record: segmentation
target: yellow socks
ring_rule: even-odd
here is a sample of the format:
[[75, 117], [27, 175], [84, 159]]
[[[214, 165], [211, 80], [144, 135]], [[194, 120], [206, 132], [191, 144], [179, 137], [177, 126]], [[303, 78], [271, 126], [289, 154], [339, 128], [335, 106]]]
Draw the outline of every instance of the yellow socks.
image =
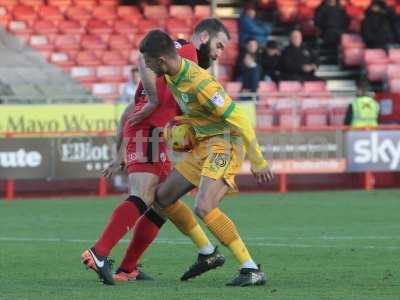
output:
[[225, 214], [221, 212], [219, 208], [215, 208], [208, 214], [203, 218], [204, 222], [210, 230], [219, 241], [230, 249], [234, 256], [243, 267], [248, 267], [257, 268], [248, 251], [246, 247], [240, 237], [235, 225]]
[[199, 248], [199, 252], [203, 254], [210, 254], [214, 251], [214, 247], [212, 245], [204, 232], [197, 222], [194, 215], [192, 211], [185, 203], [179, 200], [167, 208], [163, 209], [163, 211], [168, 217], [182, 233], [190, 237], [194, 244]]

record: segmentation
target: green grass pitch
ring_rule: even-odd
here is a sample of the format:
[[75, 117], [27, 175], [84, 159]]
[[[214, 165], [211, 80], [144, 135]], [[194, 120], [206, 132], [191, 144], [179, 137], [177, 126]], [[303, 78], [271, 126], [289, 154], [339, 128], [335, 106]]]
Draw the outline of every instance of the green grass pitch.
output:
[[[268, 285], [264, 287], [248, 288], [230, 288], [223, 286], [236, 274], [238, 266], [228, 251], [221, 249], [228, 259], [225, 266], [188, 282], [179, 282], [179, 276], [194, 260], [196, 253], [195, 247], [170, 224], [164, 227], [159, 237], [142, 259], [143, 269], [157, 279], [153, 282], [136, 282], [110, 287], [101, 285], [93, 273], [85, 270], [79, 261], [80, 253], [92, 244], [99, 235], [119, 197], [99, 199], [83, 198], [71, 198], [54, 201], [37, 199], [8, 202], [0, 201], [0, 299], [36, 299], [41, 300], [52, 299], [141, 299], [229, 300], [234, 299], [292, 299], [297, 300], [346, 299], [353, 300], [400, 299], [400, 190], [382, 190], [370, 192], [357, 191], [274, 194], [244, 194], [227, 198], [222, 205], [223, 210], [234, 220], [257, 262], [262, 264], [269, 277]], [[118, 265], [130, 234], [113, 251], [112, 256]]]

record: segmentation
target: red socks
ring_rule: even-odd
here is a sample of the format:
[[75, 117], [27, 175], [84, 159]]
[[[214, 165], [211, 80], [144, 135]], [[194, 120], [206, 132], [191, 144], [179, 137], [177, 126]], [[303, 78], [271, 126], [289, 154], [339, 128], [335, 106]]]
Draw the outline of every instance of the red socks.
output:
[[133, 271], [136, 267], [139, 259], [145, 251], [157, 236], [160, 229], [165, 222], [165, 220], [161, 217], [153, 210], [149, 209], [137, 222], [134, 230], [133, 237], [127, 249], [123, 260], [120, 266], [119, 270], [129, 273]]
[[146, 204], [138, 197], [134, 196], [130, 196], [118, 206], [116, 207], [111, 216], [108, 223], [101, 236], [94, 246], [95, 254], [102, 256], [108, 256], [112, 249], [125, 234], [134, 226], [136, 222], [140, 217], [147, 209]]

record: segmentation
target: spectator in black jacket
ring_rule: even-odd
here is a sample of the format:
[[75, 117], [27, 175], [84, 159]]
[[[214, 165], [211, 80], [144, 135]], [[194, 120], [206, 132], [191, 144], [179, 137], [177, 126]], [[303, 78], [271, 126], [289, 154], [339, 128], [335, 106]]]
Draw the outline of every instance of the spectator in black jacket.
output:
[[281, 78], [283, 80], [295, 80], [302, 81], [315, 80], [319, 80], [314, 74], [317, 69], [317, 62], [316, 58], [310, 50], [303, 44], [301, 31], [297, 30], [293, 30], [290, 35], [290, 44], [284, 49], [282, 53], [280, 62]]
[[315, 10], [314, 21], [316, 27], [320, 30], [322, 39], [327, 46], [337, 46], [340, 40], [341, 34], [345, 32], [349, 25], [349, 18], [345, 10], [341, 5], [340, 0], [326, 0]]
[[276, 41], [268, 41], [266, 47], [265, 51], [261, 54], [261, 58], [260, 60], [262, 67], [263, 71], [263, 75], [262, 77], [267, 80], [271, 80], [276, 82], [279, 81], [280, 76], [279, 63], [281, 55], [281, 52]]
[[395, 30], [395, 14], [393, 10], [388, 7], [385, 2], [381, 1], [374, 1], [371, 5], [367, 10], [363, 21], [361, 25], [361, 33], [362, 37], [368, 48], [387, 48], [388, 45], [395, 42], [396, 38], [394, 28]]

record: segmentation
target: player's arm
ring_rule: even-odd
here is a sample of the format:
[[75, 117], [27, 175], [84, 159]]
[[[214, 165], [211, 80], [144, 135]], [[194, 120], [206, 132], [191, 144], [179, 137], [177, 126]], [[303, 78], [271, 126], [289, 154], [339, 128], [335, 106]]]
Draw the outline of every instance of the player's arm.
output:
[[138, 64], [139, 62], [139, 72], [142, 83], [148, 97], [148, 102], [138, 111], [132, 115], [129, 119], [130, 124], [134, 125], [140, 122], [147, 117], [156, 109], [159, 104], [157, 93], [156, 80], [157, 79], [156, 74], [146, 67], [143, 57], [139, 54]]
[[108, 167], [103, 170], [103, 176], [110, 177], [117, 171], [124, 168], [125, 163], [124, 162], [121, 156], [121, 150], [123, 143], [123, 129], [128, 118], [129, 113], [134, 110], [134, 104], [132, 101], [125, 109], [120, 119], [117, 130], [116, 139], [116, 143], [115, 156], [109, 164]]
[[235, 104], [225, 92], [219, 83], [212, 79], [207, 79], [197, 85], [202, 88], [197, 88], [197, 98], [202, 105], [214, 115], [222, 118], [232, 127], [239, 132], [244, 142], [244, 145], [250, 161], [252, 172], [260, 183], [270, 181], [272, 178], [272, 174], [269, 168], [269, 164], [262, 155], [261, 149], [257, 141], [255, 133], [250, 121], [243, 111], [238, 107]]

